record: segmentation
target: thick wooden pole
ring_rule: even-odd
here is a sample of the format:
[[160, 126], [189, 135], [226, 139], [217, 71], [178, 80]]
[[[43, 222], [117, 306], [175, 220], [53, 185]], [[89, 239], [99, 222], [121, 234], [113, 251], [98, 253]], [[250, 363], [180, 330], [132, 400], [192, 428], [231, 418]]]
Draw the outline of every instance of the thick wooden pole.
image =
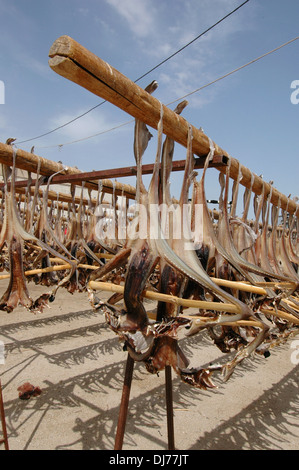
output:
[[[40, 166], [40, 174], [44, 176], [50, 176], [55, 173], [60, 172], [63, 174], [79, 174], [81, 173], [79, 169], [71, 167], [67, 167], [60, 163], [50, 160], [29, 152], [25, 151], [21, 149], [17, 149], [16, 154], [16, 167], [20, 169], [36, 173], [39, 164]], [[14, 150], [13, 146], [2, 143], [0, 143], [0, 163], [7, 165], [12, 166], [13, 162], [13, 154]]]
[[[179, 143], [185, 146], [187, 141], [189, 124], [184, 118], [160, 103], [160, 101], [148, 93], [119, 72], [107, 63], [92, 53], [68, 36], [62, 36], [55, 41], [52, 46], [49, 53], [49, 65], [55, 72], [85, 88], [95, 94], [117, 106], [132, 116], [141, 120], [150, 126], [156, 129], [160, 118], [161, 106], [163, 106], [163, 132], [173, 138]], [[191, 125], [193, 129], [193, 150], [196, 155], [201, 156], [207, 155], [209, 151], [209, 139], [204, 133]], [[216, 155], [223, 155], [223, 151], [216, 145]]]
[[2, 427], [3, 435], [3, 439], [0, 439], [0, 444], [4, 443], [5, 450], [9, 450], [8, 437], [6, 425], [5, 413], [4, 408], [3, 398], [2, 391], [1, 380], [0, 383], [0, 415]]
[[[49, 52], [49, 65], [57, 73], [117, 106], [132, 116], [141, 120], [148, 125], [156, 129], [160, 118], [161, 106], [163, 106], [163, 132], [185, 147], [187, 146], [188, 129], [190, 125], [184, 118], [160, 103], [156, 98], [148, 93], [107, 63], [68, 36], [61, 36], [53, 44]], [[230, 177], [236, 180], [241, 169], [243, 177], [240, 184], [250, 189], [253, 176], [252, 191], [257, 194], [262, 194], [264, 185], [265, 195], [270, 194], [271, 186], [245, 167], [214, 143], [215, 149], [215, 155], [225, 156], [230, 159]], [[192, 146], [194, 154], [201, 157], [207, 155], [210, 149], [209, 139], [203, 132], [191, 125], [193, 136]], [[279, 202], [282, 208], [299, 215], [299, 205], [272, 187], [271, 203], [277, 206]], [[218, 167], [219, 172], [226, 172], [226, 167]]]
[[165, 365], [165, 396], [166, 400], [167, 422], [168, 445], [168, 450], [175, 450], [174, 426], [174, 422], [173, 401], [172, 378], [172, 371], [170, 365]]
[[120, 406], [119, 413], [117, 430], [115, 439], [115, 443], [114, 450], [122, 450], [124, 436], [127, 418], [130, 394], [132, 382], [134, 366], [135, 362], [133, 358], [128, 353], [127, 359], [125, 373], [123, 388]]
[[[48, 177], [54, 174], [60, 172], [59, 174], [64, 175], [64, 182], [71, 182], [75, 184], [82, 184], [81, 171], [74, 167], [69, 167], [62, 164], [23, 150], [18, 148], [16, 151], [16, 168], [34, 173], [36, 173], [39, 165], [40, 165], [40, 175], [46, 176]], [[102, 174], [102, 177], [96, 179], [101, 179], [103, 191], [111, 194], [114, 190], [116, 195], [124, 195], [128, 198], [135, 199], [136, 189], [132, 186], [112, 181], [108, 179], [104, 179]], [[0, 163], [5, 165], [12, 166], [13, 162], [13, 147], [4, 143], [0, 143]], [[97, 190], [98, 186], [96, 182], [86, 180], [85, 187], [91, 189]], [[77, 174], [79, 182], [70, 180], [68, 181], [67, 176], [73, 176]]]
[[[71, 194], [64, 193], [52, 191], [48, 191], [48, 205], [50, 205], [52, 201], [59, 201], [59, 209], [67, 209], [67, 202], [68, 203], [72, 203], [73, 199]], [[85, 198], [81, 199], [78, 195], [74, 199], [75, 204], [79, 206], [80, 202], [86, 205], [90, 202], [92, 206], [96, 206], [97, 201], [94, 197], [90, 201]], [[24, 202], [26, 198], [25, 193], [26, 195], [25, 185], [21, 187], [15, 187], [15, 192], [21, 195], [21, 201]], [[39, 196], [42, 198], [44, 192], [40, 189], [38, 192]], [[30, 188], [30, 194], [34, 195], [34, 188]], [[3, 197], [2, 189], [0, 189], [0, 199]], [[0, 188], [4, 187], [4, 184], [0, 186]]]

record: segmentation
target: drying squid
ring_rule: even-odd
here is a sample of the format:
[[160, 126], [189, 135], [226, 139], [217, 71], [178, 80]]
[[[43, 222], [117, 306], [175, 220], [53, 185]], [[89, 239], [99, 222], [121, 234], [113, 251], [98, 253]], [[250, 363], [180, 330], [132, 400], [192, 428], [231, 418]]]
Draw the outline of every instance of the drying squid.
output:
[[[62, 281], [55, 286], [51, 292], [42, 295], [34, 301], [30, 298], [27, 287], [23, 269], [23, 246], [24, 242], [33, 242], [40, 248], [46, 252], [50, 252], [54, 256], [56, 256], [71, 264], [74, 270], [75, 266], [73, 262], [65, 258], [60, 254], [42, 241], [37, 238], [32, 234], [26, 232], [23, 227], [20, 220], [14, 197], [15, 191], [15, 156], [16, 152], [14, 148], [13, 168], [3, 165], [3, 174], [6, 182], [5, 199], [5, 215], [0, 236], [0, 249], [2, 249], [5, 243], [8, 245], [8, 254], [10, 262], [10, 279], [8, 287], [0, 300], [0, 309], [10, 312], [20, 304], [32, 311], [42, 311], [48, 301], [54, 299], [57, 290], [64, 281]], [[7, 189], [8, 179], [11, 174], [11, 186], [10, 190]], [[72, 274], [72, 268], [69, 275], [68, 276]]]

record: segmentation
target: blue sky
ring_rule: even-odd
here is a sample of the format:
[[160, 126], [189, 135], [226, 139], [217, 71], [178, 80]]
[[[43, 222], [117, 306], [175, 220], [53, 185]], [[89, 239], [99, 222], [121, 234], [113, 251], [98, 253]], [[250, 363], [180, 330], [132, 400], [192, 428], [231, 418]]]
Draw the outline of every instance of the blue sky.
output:
[[[29, 151], [34, 144], [36, 154], [87, 171], [133, 165], [133, 122], [112, 131], [109, 130], [133, 119], [107, 102], [73, 123], [42, 138], [32, 139], [61, 125], [100, 103], [101, 99], [53, 72], [48, 65], [48, 53], [53, 42], [61, 35], [70, 36], [134, 81], [153, 67], [182, 47], [243, 2], [242, 0], [88, 0], [84, 2], [76, 0], [0, 0], [1, 29], [0, 36], [0, 80], [5, 84], [5, 104], [0, 104], [0, 141], [4, 142], [9, 137], [17, 138], [17, 146]], [[202, 127], [205, 133], [231, 155], [267, 181], [273, 180], [276, 188], [285, 195], [298, 196], [299, 118], [299, 104], [291, 103], [291, 83], [299, 78], [299, 40], [205, 89], [190, 96], [183, 116], [196, 127]], [[155, 79], [160, 84], [154, 96], [166, 105], [298, 36], [299, 0], [250, 0], [247, 4], [208, 33], [137, 83], [143, 87]], [[144, 158], [144, 163], [154, 162], [156, 148], [155, 131]], [[218, 198], [219, 186], [212, 180], [207, 186], [208, 198]], [[173, 195], [179, 188], [182, 175], [176, 174], [172, 186]], [[185, 149], [177, 145], [174, 159], [185, 158]], [[134, 178], [123, 181], [135, 184]], [[101, 132], [97, 137], [84, 139]], [[78, 143], [69, 143], [84, 138]]]

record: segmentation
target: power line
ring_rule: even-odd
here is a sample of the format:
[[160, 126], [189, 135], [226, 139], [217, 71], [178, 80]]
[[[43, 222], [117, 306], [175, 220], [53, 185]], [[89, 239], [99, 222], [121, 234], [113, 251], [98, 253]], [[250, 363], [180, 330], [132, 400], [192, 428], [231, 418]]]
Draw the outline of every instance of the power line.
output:
[[58, 147], [60, 148], [66, 145], [68, 145], [81, 142], [98, 136], [112, 131], [118, 129], [127, 125], [135, 121], [133, 119], [120, 124], [106, 130], [101, 131], [95, 134], [72, 141], [63, 143], [64, 144], [54, 144], [56, 145], [37, 147], [38, 148], [53, 148]]
[[226, 74], [195, 90], [175, 100], [170, 103], [167, 104], [170, 105], [191, 95], [198, 92], [199, 91], [231, 75], [252, 64], [273, 53], [299, 39], [299, 36], [298, 36], [287, 42], [268, 52], [260, 56], [241, 66]]
[[[246, 0], [241, 4], [214, 24], [207, 29], [181, 48], [162, 61], [154, 67], [138, 78], [133, 82], [136, 83], [148, 75], [162, 65], [178, 54], [185, 49], [190, 45], [200, 38], [233, 14], [250, 1], [251, 0]], [[85, 112], [67, 122], [53, 129], [35, 137], [29, 139], [23, 140], [18, 142], [18, 144], [25, 143], [44, 137], [61, 129], [81, 118], [88, 114], [90, 112], [104, 104], [107, 101], [105, 100], [98, 104], [93, 107], [89, 109]]]
[[178, 54], [190, 45], [207, 33], [226, 19], [242, 7], [247, 3], [250, 1], [246, 0], [246, 1], [233, 10], [214, 24], [207, 29], [188, 43], [171, 55], [167, 58], [162, 61], [143, 75], [136, 80], [136, 81], [140, 80], [165, 63], [172, 58]]
[[[268, 52], [235, 69], [230, 72], [225, 74], [210, 82], [192, 91], [187, 94], [168, 103], [166, 106], [169, 106], [190, 96], [224, 79], [258, 61], [290, 44], [295, 41], [299, 39], [299, 36], [298, 36]], [[55, 144], [57, 145], [38, 147], [40, 148], [44, 148], [63, 147], [64, 145], [68, 145], [90, 139], [91, 138], [107, 133], [134, 122], [134, 119], [126, 122], [95, 134], [73, 141], [62, 144]]]
[[64, 124], [57, 127], [53, 129], [52, 130], [40, 135], [33, 138], [28, 139], [21, 141], [18, 142], [18, 144], [29, 142], [40, 138], [48, 135], [55, 132], [56, 131], [63, 128], [72, 123], [80, 118], [81, 118], [93, 110], [97, 108], [106, 102], [107, 101], [102, 101], [102, 102], [97, 105], [96, 105], [85, 112], [69, 121]]

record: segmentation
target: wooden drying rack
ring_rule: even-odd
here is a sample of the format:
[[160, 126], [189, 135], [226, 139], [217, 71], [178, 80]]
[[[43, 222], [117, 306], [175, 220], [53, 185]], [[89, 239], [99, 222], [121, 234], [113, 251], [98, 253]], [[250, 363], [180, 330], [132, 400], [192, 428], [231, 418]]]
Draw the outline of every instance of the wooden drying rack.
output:
[[[55, 72], [115, 105], [135, 118], [140, 120], [151, 127], [157, 129], [161, 111], [161, 103], [155, 98], [101, 59], [68, 36], [62, 36], [53, 43], [49, 53], [49, 65]], [[221, 164], [215, 166], [220, 172], [227, 173], [227, 164], [229, 160], [229, 177], [237, 181], [241, 170], [242, 176], [240, 183], [258, 195], [264, 193], [265, 197], [271, 195], [270, 201], [273, 205], [278, 206], [292, 214], [299, 215], [298, 206], [294, 201], [282, 194], [233, 158], [213, 142], [215, 150], [214, 156], [221, 159]], [[191, 127], [193, 136], [192, 147], [192, 152], [200, 158], [207, 156], [210, 150], [210, 141], [204, 133], [188, 123], [184, 118], [163, 105], [163, 133], [170, 137], [183, 146], [187, 147], [189, 127]], [[122, 448], [124, 434], [128, 408], [130, 391], [133, 375], [134, 360], [128, 354], [117, 430], [114, 449], [118, 450]], [[171, 370], [170, 366], [165, 366], [165, 381], [167, 416], [168, 440], [168, 449], [175, 449], [174, 437]], [[58, 177], [57, 180], [63, 181], [63, 177]], [[117, 176], [122, 176], [120, 171]]]
[[[108, 101], [156, 130], [160, 119], [161, 105], [163, 109], [163, 133], [187, 148], [188, 131], [191, 126], [193, 136], [192, 149], [195, 159], [195, 169], [203, 168], [205, 159], [210, 150], [210, 140], [204, 133], [187, 122], [184, 118], [168, 108], [158, 100], [134, 83], [111, 66], [68, 36], [61, 36], [53, 44], [49, 52], [49, 65], [56, 73], [81, 86], [98, 96]], [[98, 190], [98, 184], [100, 179], [103, 192], [124, 196], [129, 199], [135, 199], [136, 192], [135, 187], [111, 181], [111, 178], [119, 178], [136, 175], [136, 166], [88, 172], [82, 172], [76, 168], [68, 167], [23, 150], [17, 149], [15, 163], [17, 168], [36, 173], [39, 166], [40, 175], [46, 176], [43, 184], [47, 183], [47, 178], [58, 172], [50, 181], [54, 184], [69, 183], [80, 186], [84, 181], [84, 188]], [[226, 175], [229, 164], [229, 177], [237, 182], [241, 171], [242, 177], [239, 183], [257, 195], [271, 196], [270, 203], [294, 215], [299, 216], [299, 205], [295, 202], [264, 181], [213, 142], [215, 153], [210, 165]], [[115, 450], [122, 449], [133, 372], [134, 360], [128, 355], [115, 442]], [[171, 372], [170, 366], [165, 366], [165, 381], [168, 435], [168, 449], [174, 449], [174, 435]], [[0, 163], [12, 166], [14, 148], [10, 145], [0, 143]], [[185, 166], [185, 160], [173, 161], [172, 171], [183, 171]], [[70, 196], [58, 195], [49, 191], [49, 199], [63, 201], [63, 197], [68, 199], [63, 202], [70, 202]], [[16, 191], [22, 193], [27, 186], [27, 181], [16, 181], [15, 186]], [[142, 165], [142, 174], [152, 174], [154, 164]], [[36, 181], [32, 181], [30, 185], [34, 185]], [[4, 186], [0, 185], [0, 191]]]
[[[158, 100], [111, 66], [68, 36], [61, 36], [53, 44], [49, 52], [49, 65], [55, 72], [81, 86], [98, 96], [108, 101], [156, 130], [160, 119], [161, 104]], [[192, 147], [193, 153], [199, 157], [204, 157], [210, 152], [210, 139], [200, 130], [188, 123], [184, 118], [163, 105], [163, 133], [172, 138], [178, 143], [187, 148], [188, 129], [191, 125], [193, 136]], [[236, 181], [241, 170], [242, 172], [242, 179], [240, 183], [258, 195], [262, 194], [264, 188], [266, 198], [271, 193], [271, 185], [265, 182], [229, 154], [214, 143], [215, 151], [215, 157], [227, 157], [230, 161], [230, 171], [229, 176]], [[276, 206], [280, 203], [280, 207], [290, 213], [299, 215], [298, 204], [272, 187], [272, 193], [270, 202]], [[220, 165], [215, 167], [225, 174], [226, 170], [225, 165]]]
[[[53, 44], [49, 52], [49, 65], [55, 72], [81, 86], [125, 111], [133, 117], [141, 120], [152, 128], [156, 129], [160, 118], [161, 102], [104, 61], [68, 36], [61, 36]], [[60, 163], [52, 161], [23, 150], [18, 149], [16, 155], [16, 167], [28, 171], [35, 172], [40, 163], [40, 174], [48, 177], [60, 171], [52, 180], [53, 184], [71, 183], [81, 185], [84, 180], [86, 188], [97, 189], [96, 180], [102, 179], [103, 191], [125, 196], [131, 199], [135, 199], [135, 188], [131, 186], [109, 180], [109, 178], [118, 178], [136, 175], [136, 166], [88, 172], [81, 172], [78, 168], [66, 167]], [[213, 142], [215, 149], [214, 158], [210, 165], [225, 174], [229, 163], [229, 177], [236, 181], [241, 170], [242, 176], [240, 184], [259, 195], [264, 192], [265, 198], [271, 193], [271, 203], [282, 208], [292, 214], [299, 215], [299, 206], [294, 200], [289, 198], [254, 173]], [[203, 168], [204, 160], [210, 149], [210, 142], [208, 136], [185, 120], [182, 116], [177, 114], [163, 104], [163, 133], [174, 139], [178, 143], [187, 148], [188, 129], [190, 125], [193, 134], [192, 149], [196, 157], [195, 168]], [[12, 146], [0, 143], [0, 163], [12, 166], [13, 158], [13, 150]], [[180, 171], [184, 169], [184, 160], [173, 161], [173, 171]], [[153, 169], [153, 163], [142, 167], [142, 174], [151, 174]], [[17, 181], [16, 189], [26, 186], [27, 182]]]

